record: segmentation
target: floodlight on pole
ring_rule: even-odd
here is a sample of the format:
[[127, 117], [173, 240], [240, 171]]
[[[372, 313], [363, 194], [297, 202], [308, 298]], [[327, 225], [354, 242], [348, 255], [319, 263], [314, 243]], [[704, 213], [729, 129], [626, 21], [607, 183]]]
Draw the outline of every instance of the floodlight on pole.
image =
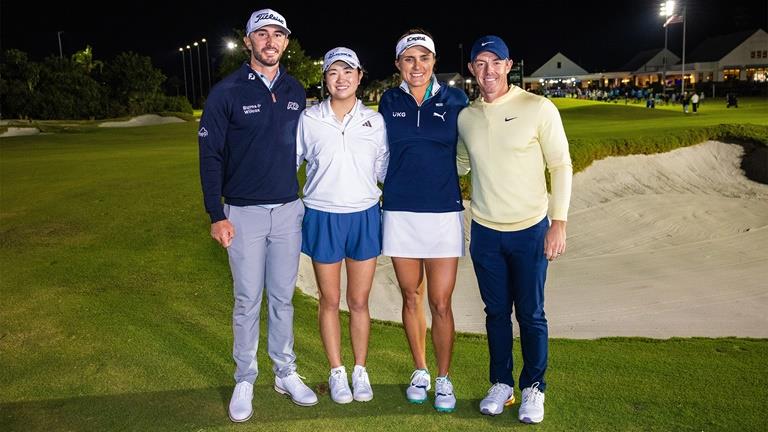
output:
[[664, 50], [663, 54], [662, 91], [662, 95], [665, 95], [666, 89], [666, 76], [668, 61], [667, 62], [668, 38], [668, 20], [674, 13], [675, 1], [665, 1], [660, 4], [660, 11], [659, 15], [663, 17], [665, 21], [664, 28]]
[[199, 43], [195, 41], [193, 44], [197, 49], [198, 59], [198, 70], [199, 82], [200, 96], [202, 99], [203, 95], [202, 77], [201, 66], [201, 59], [199, 47]]
[[324, 73], [322, 70], [323, 61], [319, 60], [317, 60], [313, 62], [314, 65], [319, 67], [321, 71], [321, 75], [319, 88], [320, 92], [320, 99], [323, 100], [324, 98]]
[[685, 94], [685, 62], [686, 40], [686, 27], [687, 21], [686, 12], [687, 6], [684, 4], [682, 13], [683, 31], [682, 59], [681, 60], [682, 67], [681, 70], [682, 74], [681, 85], [681, 94]]
[[192, 56], [192, 51], [190, 45], [186, 45], [186, 48], [189, 53], [190, 61], [191, 88], [192, 98], [192, 105], [194, 106], [196, 99], [195, 93], [194, 78], [194, 72]]
[[186, 62], [183, 48], [179, 48], [181, 55], [183, 63], [183, 72], [185, 91], [185, 98], [188, 98], [188, 89], [186, 71]]
[[207, 70], [208, 86], [208, 92], [210, 92], [211, 86], [211, 85], [210, 62], [208, 44], [206, 39], [202, 37], [201, 41], [205, 43], [206, 59]]
[[60, 59], [63, 59], [63, 52], [62, 48], [61, 33], [62, 35], [63, 31], [57, 31], [58, 45], [59, 47]]
[[661, 13], [667, 18], [664, 24], [665, 30], [665, 46], [666, 44], [666, 30], [669, 25], [682, 22], [683, 26], [682, 56], [681, 61], [681, 94], [684, 94], [685, 90], [685, 58], [686, 44], [687, 6], [684, 1], [682, 7], [682, 12], [678, 14], [675, 11], [675, 2], [668, 1], [662, 4]]

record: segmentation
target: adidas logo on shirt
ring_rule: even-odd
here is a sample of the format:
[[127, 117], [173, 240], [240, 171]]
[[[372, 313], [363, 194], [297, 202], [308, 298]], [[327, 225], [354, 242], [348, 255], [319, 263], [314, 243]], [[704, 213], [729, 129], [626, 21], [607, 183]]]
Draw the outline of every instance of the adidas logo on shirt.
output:
[[371, 121], [366, 121], [366, 122], [362, 124], [362, 126], [367, 127], [372, 127], [371, 123], [369, 122]]

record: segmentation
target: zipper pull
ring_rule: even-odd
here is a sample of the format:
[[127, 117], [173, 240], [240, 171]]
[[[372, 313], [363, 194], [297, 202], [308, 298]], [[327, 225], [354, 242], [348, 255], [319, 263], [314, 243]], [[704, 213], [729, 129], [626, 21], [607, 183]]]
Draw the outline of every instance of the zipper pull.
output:
[[271, 93], [272, 99], [274, 104], [275, 102], [276, 104], [276, 97], [274, 93]]

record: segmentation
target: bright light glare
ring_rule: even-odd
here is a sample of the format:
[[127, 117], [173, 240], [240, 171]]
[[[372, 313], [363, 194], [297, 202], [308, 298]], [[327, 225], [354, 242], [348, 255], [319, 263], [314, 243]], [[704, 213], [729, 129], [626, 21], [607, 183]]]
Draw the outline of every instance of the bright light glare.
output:
[[675, 6], [675, 1], [666, 1], [661, 3], [660, 6], [660, 11], [659, 15], [662, 16], [668, 17], [673, 15], [674, 14]]
[[237, 44], [236, 43], [229, 41], [231, 42], [227, 42], [227, 48], [231, 50], [235, 49], [237, 46]]

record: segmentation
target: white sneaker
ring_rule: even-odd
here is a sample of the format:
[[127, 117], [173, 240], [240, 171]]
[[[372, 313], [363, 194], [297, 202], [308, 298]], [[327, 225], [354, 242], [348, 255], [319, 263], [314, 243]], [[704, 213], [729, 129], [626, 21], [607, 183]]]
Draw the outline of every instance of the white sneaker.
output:
[[452, 412], [455, 410], [456, 400], [453, 390], [453, 386], [448, 376], [436, 378], [434, 407], [439, 412]]
[[489, 390], [486, 397], [480, 402], [480, 411], [482, 414], [495, 416], [501, 414], [505, 406], [510, 406], [515, 402], [514, 389], [509, 385], [502, 383], [495, 383]]
[[518, 417], [521, 422], [526, 423], [540, 423], [544, 417], [544, 408], [545, 394], [538, 389], [539, 383], [537, 382], [530, 387], [523, 389], [522, 394], [522, 402], [519, 411]]
[[410, 384], [406, 391], [407, 400], [412, 403], [420, 404], [427, 400], [427, 391], [431, 389], [431, 378], [428, 371], [425, 369], [417, 369], [412, 374]]
[[245, 422], [251, 418], [253, 411], [252, 405], [253, 393], [253, 385], [246, 381], [241, 381], [235, 386], [229, 406], [229, 418], [234, 422]]
[[318, 403], [318, 399], [314, 392], [309, 387], [305, 385], [300, 376], [295, 372], [291, 372], [290, 374], [282, 378], [275, 376], [275, 380], [274, 389], [279, 393], [289, 395], [294, 403], [301, 406], [311, 406]]
[[348, 383], [346, 371], [343, 365], [332, 369], [329, 378], [329, 386], [331, 399], [335, 402], [341, 404], [346, 404], [352, 402], [353, 396]]
[[354, 400], [362, 402], [366, 402], [373, 399], [373, 393], [366, 368], [356, 364], [353, 371], [352, 378]]

